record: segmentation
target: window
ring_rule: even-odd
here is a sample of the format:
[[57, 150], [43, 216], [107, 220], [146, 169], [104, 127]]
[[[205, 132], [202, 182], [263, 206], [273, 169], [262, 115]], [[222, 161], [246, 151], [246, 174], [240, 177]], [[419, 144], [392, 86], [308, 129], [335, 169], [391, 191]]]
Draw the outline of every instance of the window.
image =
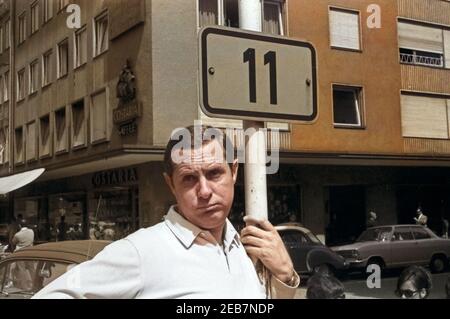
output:
[[449, 138], [448, 111], [450, 107], [450, 99], [438, 98], [426, 96], [410, 95], [402, 94], [401, 99], [401, 108], [402, 128], [403, 136], [406, 137], [426, 138], [447, 139]]
[[0, 26], [0, 52], [1, 54], [4, 50], [4, 27], [2, 26]]
[[32, 161], [37, 160], [37, 144], [36, 127], [36, 123], [34, 122], [30, 122], [32, 123], [27, 124], [27, 128], [26, 147], [26, 157], [27, 161]]
[[75, 67], [79, 67], [87, 62], [87, 36], [86, 27], [83, 27], [83, 28], [75, 32], [75, 38], [74, 36], [75, 43], [74, 47], [75, 45], [74, 63]]
[[342, 48], [356, 50], [360, 50], [360, 39], [359, 16], [358, 12], [351, 11], [334, 8], [330, 8], [329, 15], [330, 39], [330, 43], [331, 47], [338, 48]]
[[109, 41], [108, 30], [108, 13], [106, 12], [95, 18], [94, 25], [94, 56], [98, 56], [99, 55], [107, 50], [108, 50]]
[[58, 11], [62, 10], [63, 9], [67, 6], [69, 5], [69, 0], [58, 0]]
[[25, 97], [25, 69], [21, 69], [23, 70], [18, 71], [17, 76], [17, 101], [20, 101], [24, 99]]
[[24, 145], [23, 134], [23, 128], [21, 127], [15, 129], [15, 163], [19, 164], [24, 162], [24, 153], [23, 149]]
[[[222, 25], [239, 28], [239, 9], [238, 0], [198, 0], [199, 16], [199, 26], [201, 27], [209, 25]], [[283, 28], [283, 10], [284, 0], [264, 0], [262, 12], [263, 21], [262, 26], [263, 32], [280, 35], [284, 35]]]
[[401, 241], [414, 240], [413, 236], [411, 232], [410, 228], [404, 227], [397, 227], [394, 232], [393, 237], [393, 241]]
[[53, 16], [53, 0], [44, 0], [43, 4], [44, 6], [44, 22], [46, 22], [50, 20]]
[[[4, 101], [4, 99], [3, 94], [3, 92], [4, 94], [3, 89], [1, 89], [0, 92], [0, 104], [6, 101]], [[0, 88], [2, 88], [4, 87], [4, 77], [2, 76], [0, 76]]]
[[4, 101], [4, 95], [3, 97], [4, 91], [3, 92], [4, 82], [5, 80], [3, 76], [0, 76], [0, 88], [3, 88], [0, 91], [0, 104], [6, 101]]
[[10, 47], [10, 20], [7, 20], [7, 22], [5, 24], [4, 36], [5, 40], [5, 49], [9, 49]]
[[218, 0], [199, 0], [199, 20], [200, 18], [199, 24], [200, 26], [213, 25], [217, 25], [219, 24], [218, 15]]
[[450, 30], [445, 30], [443, 31], [444, 43], [444, 53], [445, 67], [449, 69], [450, 69]]
[[58, 73], [58, 78], [60, 78], [66, 75], [67, 75], [68, 71], [68, 45], [68, 41], [67, 39], [58, 44], [58, 63], [57, 67]]
[[446, 67], [450, 68], [450, 31], [435, 27], [398, 21], [398, 26], [400, 61], [402, 63], [420, 65], [439, 67]]
[[30, 94], [32, 94], [38, 91], [39, 87], [39, 64], [37, 59], [30, 64], [29, 71], [29, 80]]
[[0, 164], [5, 164], [7, 145], [7, 135], [5, 135], [5, 132], [3, 128], [1, 129], [0, 130]]
[[45, 53], [44, 54], [42, 58], [42, 85], [45, 86], [49, 84], [53, 81], [54, 72], [53, 71], [53, 59], [52, 61], [53, 55], [53, 50], [50, 50]]
[[4, 74], [4, 76], [3, 87], [1, 88], [3, 91], [3, 98], [4, 102], [8, 101], [9, 99], [9, 71]]
[[55, 112], [55, 127], [55, 151], [56, 153], [67, 152], [68, 150], [68, 135], [67, 131], [66, 112], [65, 108], [63, 108]]
[[84, 100], [80, 101], [72, 105], [72, 146], [74, 148], [86, 145], [86, 124], [85, 109]]
[[31, 34], [33, 34], [38, 31], [40, 24], [40, 8], [38, 0], [31, 5]]
[[354, 127], [362, 127], [362, 89], [358, 87], [351, 87], [347, 86], [333, 85], [333, 106], [334, 122], [335, 126]]
[[50, 156], [51, 154], [51, 143], [52, 139], [50, 138], [51, 136], [50, 123], [50, 117], [51, 116], [47, 115], [45, 116], [40, 118], [39, 123], [39, 155], [41, 158]]
[[263, 25], [263, 32], [271, 34], [280, 35], [284, 34], [283, 28], [282, 3], [277, 1], [264, 1], [264, 6], [263, 10], [264, 14]]
[[9, 162], [9, 157], [8, 159], [9, 153], [9, 128], [7, 127], [3, 127], [5, 128], [0, 129], [0, 164], [4, 164], [8, 162]]
[[108, 117], [107, 96], [106, 89], [94, 95], [92, 95], [90, 123], [91, 137], [92, 142], [104, 141], [108, 138], [107, 134], [108, 130]]
[[19, 44], [23, 43], [26, 39], [26, 12], [25, 12], [21, 14], [18, 19], [18, 38]]
[[412, 228], [412, 231], [415, 239], [417, 240], [430, 239], [431, 237], [425, 230], [418, 228]]

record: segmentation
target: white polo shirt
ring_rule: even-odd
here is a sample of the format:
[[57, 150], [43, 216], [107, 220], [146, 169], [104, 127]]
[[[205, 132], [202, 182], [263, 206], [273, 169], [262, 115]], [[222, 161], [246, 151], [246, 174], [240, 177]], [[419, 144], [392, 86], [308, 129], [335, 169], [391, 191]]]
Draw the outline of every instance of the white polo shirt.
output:
[[[251, 260], [247, 255], [232, 224], [227, 219], [223, 247], [217, 243], [211, 233], [200, 229], [186, 220], [171, 207], [163, 222], [149, 228], [140, 230], [122, 240], [117, 241], [109, 245], [92, 260], [81, 264], [57, 279], [36, 294], [33, 298], [222, 298], [220, 299], [237, 298], [253, 299], [266, 298], [265, 287], [260, 281]], [[290, 287], [273, 278], [271, 283], [274, 296], [281, 298], [293, 298], [299, 279], [294, 287]]]

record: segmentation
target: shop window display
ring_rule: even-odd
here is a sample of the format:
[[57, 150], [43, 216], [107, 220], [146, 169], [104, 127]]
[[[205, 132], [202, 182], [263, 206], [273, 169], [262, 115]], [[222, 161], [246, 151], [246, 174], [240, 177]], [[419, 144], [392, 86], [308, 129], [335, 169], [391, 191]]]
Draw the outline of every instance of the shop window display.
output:
[[83, 226], [83, 214], [84, 208], [83, 195], [62, 195], [60, 196], [54, 196], [49, 198], [49, 225], [50, 237], [52, 241], [80, 240], [85, 239], [85, 236]]
[[114, 241], [125, 237], [135, 231], [137, 223], [136, 217], [137, 197], [136, 191], [127, 189], [117, 190], [97, 192], [92, 194], [89, 199], [89, 238], [95, 240], [109, 240]]
[[[290, 222], [301, 223], [300, 187], [296, 185], [282, 185], [280, 186], [269, 186], [267, 195], [268, 197], [268, 207], [269, 221], [274, 225]], [[244, 186], [238, 184], [235, 188], [235, 196], [229, 219], [239, 232], [244, 227], [243, 218], [245, 215], [245, 191]]]

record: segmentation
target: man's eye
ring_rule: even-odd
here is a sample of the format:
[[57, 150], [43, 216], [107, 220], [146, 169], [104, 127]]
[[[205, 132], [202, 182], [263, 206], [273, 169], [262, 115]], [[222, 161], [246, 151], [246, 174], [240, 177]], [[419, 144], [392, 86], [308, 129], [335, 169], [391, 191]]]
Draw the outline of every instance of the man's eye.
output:
[[223, 171], [219, 169], [215, 169], [211, 171], [207, 174], [208, 179], [212, 179], [220, 177], [222, 175]]
[[184, 181], [182, 182], [191, 183], [196, 181], [196, 177], [193, 175], [188, 175], [184, 176], [182, 180]]

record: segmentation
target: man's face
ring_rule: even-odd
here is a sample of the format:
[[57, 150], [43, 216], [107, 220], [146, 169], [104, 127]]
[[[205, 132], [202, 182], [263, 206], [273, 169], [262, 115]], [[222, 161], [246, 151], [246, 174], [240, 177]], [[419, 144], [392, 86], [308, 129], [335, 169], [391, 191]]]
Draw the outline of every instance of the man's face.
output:
[[178, 212], [183, 215], [186, 219], [195, 225], [203, 229], [210, 230], [218, 229], [223, 226], [231, 208], [234, 195], [234, 185], [236, 181], [238, 164], [234, 162], [232, 168], [224, 161], [223, 156], [218, 156], [215, 154], [223, 154], [222, 147], [217, 141], [213, 140], [198, 149], [190, 150], [190, 155], [182, 163], [174, 165], [172, 177], [164, 174], [165, 179], [177, 201]]

